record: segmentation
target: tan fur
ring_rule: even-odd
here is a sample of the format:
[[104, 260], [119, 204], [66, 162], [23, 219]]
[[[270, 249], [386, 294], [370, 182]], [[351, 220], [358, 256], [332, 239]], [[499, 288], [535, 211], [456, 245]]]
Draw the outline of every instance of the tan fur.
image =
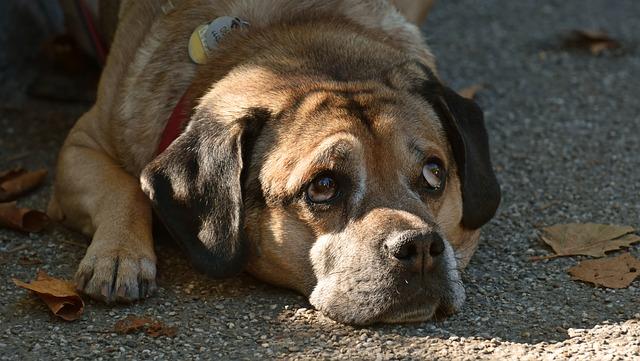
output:
[[[406, 90], [413, 80], [426, 76], [411, 60], [435, 69], [434, 59], [415, 25], [410, 23], [394, 8], [394, 4], [414, 22], [423, 20], [431, 1], [340, 0], [272, 1], [250, 0], [171, 0], [175, 7], [165, 15], [162, 0], [127, 1], [99, 87], [97, 103], [73, 127], [60, 153], [55, 190], [49, 208], [50, 215], [94, 238], [76, 274], [79, 289], [94, 297], [114, 300], [109, 289], [114, 278], [116, 299], [126, 301], [145, 296], [155, 288], [155, 257], [151, 232], [151, 209], [137, 178], [155, 156], [156, 145], [173, 108], [185, 91], [190, 107], [210, 111], [222, 123], [232, 125], [245, 109], [257, 106], [280, 114], [307, 92], [292, 121], [271, 125], [256, 143], [254, 154], [262, 155], [252, 163], [247, 177], [259, 180], [267, 197], [267, 209], [246, 213], [245, 231], [252, 239], [248, 271], [261, 279], [311, 295], [318, 280], [315, 275], [322, 261], [312, 258], [331, 251], [316, 238], [334, 231], [341, 215], [329, 213], [321, 219], [296, 204], [284, 208], [270, 203], [291, 196], [320, 169], [345, 162], [362, 182], [355, 185], [357, 201], [375, 212], [356, 223], [372, 232], [377, 228], [432, 227], [414, 215], [420, 214], [442, 229], [465, 266], [477, 245], [478, 231], [461, 228], [462, 206], [460, 186], [448, 142], [429, 105]], [[420, 173], [419, 161], [404, 141], [417, 133], [421, 138], [420, 147], [444, 160], [450, 172], [447, 188], [440, 198], [426, 203], [416, 195], [407, 195], [406, 186], [410, 181], [401, 174]], [[229, 33], [207, 65], [197, 66], [187, 58], [187, 40], [195, 27], [223, 15], [237, 16], [251, 23], [249, 30]], [[348, 59], [355, 55], [377, 65], [370, 70], [347, 63], [341, 64], [350, 77], [370, 80], [341, 82], [313, 77], [296, 69], [327, 68], [332, 64], [320, 64], [291, 56], [313, 45]], [[353, 99], [367, 109], [370, 118], [376, 119], [369, 131], [341, 109], [348, 101], [339, 94], [357, 92]], [[295, 127], [312, 114], [323, 119], [321, 127]], [[342, 28], [361, 35], [349, 39], [336, 29]], [[331, 152], [344, 146], [346, 160]], [[331, 104], [330, 109], [313, 113], [320, 104]], [[389, 69], [387, 74], [377, 74], [379, 69]], [[269, 29], [268, 35], [260, 35], [262, 29]], [[403, 89], [392, 91], [387, 84]]]
[[425, 0], [421, 1], [415, 0], [393, 0], [394, 4], [403, 15], [411, 22], [418, 25], [422, 24], [436, 0]]

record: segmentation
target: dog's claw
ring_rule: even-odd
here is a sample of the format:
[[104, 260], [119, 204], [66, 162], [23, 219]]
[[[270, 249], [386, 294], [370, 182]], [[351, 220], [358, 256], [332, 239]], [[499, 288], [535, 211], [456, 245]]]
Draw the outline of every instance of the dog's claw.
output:
[[101, 293], [100, 291], [101, 298], [108, 302], [111, 302], [111, 296], [110, 287], [107, 285], [103, 285], [101, 288]]
[[125, 303], [130, 302], [135, 299], [137, 298], [135, 297], [131, 297], [130, 294], [132, 292], [128, 292], [128, 287], [126, 286], [121, 286], [117, 288], [116, 296], [116, 300], [119, 302], [123, 302]]
[[139, 299], [143, 299], [147, 297], [147, 286], [145, 281], [141, 280], [139, 280], [139, 293], [138, 295]]
[[101, 256], [87, 254], [80, 264], [75, 279], [77, 289], [90, 297], [110, 303], [115, 301], [126, 303], [147, 297], [155, 290], [155, 260], [151, 258], [113, 252], [118, 256]]
[[78, 272], [77, 274], [76, 272], [75, 280], [76, 290], [81, 291], [83, 291], [89, 279], [91, 278], [92, 274], [90, 274]]
[[141, 280], [140, 281], [139, 298], [142, 299], [147, 298], [155, 292], [156, 288], [155, 281]]

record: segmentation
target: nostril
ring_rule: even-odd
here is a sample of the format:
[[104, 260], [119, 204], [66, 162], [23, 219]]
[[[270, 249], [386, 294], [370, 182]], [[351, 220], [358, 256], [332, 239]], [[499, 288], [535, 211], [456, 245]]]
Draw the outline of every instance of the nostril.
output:
[[429, 248], [429, 254], [433, 257], [439, 256], [440, 255], [444, 252], [445, 248], [444, 242], [442, 238], [437, 234], [433, 234], [433, 238]]
[[417, 248], [414, 242], [407, 242], [400, 247], [394, 255], [397, 259], [402, 260], [407, 260], [412, 258], [416, 256], [417, 254]]
[[408, 232], [400, 237], [395, 237], [383, 243], [382, 248], [383, 252], [390, 257], [416, 269], [422, 269], [424, 261], [431, 265], [434, 260], [444, 253], [445, 249], [445, 242], [441, 236], [435, 232]]

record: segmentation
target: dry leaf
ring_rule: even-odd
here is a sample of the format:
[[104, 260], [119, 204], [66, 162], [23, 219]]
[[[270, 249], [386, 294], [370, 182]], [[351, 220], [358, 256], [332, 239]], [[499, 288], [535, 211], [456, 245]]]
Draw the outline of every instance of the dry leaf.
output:
[[128, 334], [143, 331], [153, 337], [165, 336], [169, 337], [173, 337], [176, 335], [177, 331], [176, 327], [170, 327], [159, 321], [146, 317], [142, 317], [130, 315], [118, 321], [114, 324], [114, 332], [121, 334]]
[[0, 173], [0, 201], [8, 201], [16, 199], [21, 195], [33, 189], [42, 183], [47, 174], [47, 170], [43, 169], [31, 172], [20, 168], [6, 171]]
[[84, 303], [80, 295], [76, 292], [74, 284], [68, 281], [55, 278], [48, 276], [44, 271], [39, 271], [36, 279], [29, 284], [13, 278], [13, 282], [18, 286], [27, 289], [31, 291], [45, 302], [51, 311], [57, 316], [67, 321], [71, 321], [79, 319], [84, 309]]
[[177, 334], [177, 328], [168, 326], [158, 321], [151, 323], [146, 329], [145, 332], [149, 335], [155, 338], [160, 336], [173, 337]]
[[542, 237], [543, 241], [551, 246], [558, 256], [583, 255], [598, 257], [604, 257], [606, 252], [619, 249], [640, 241], [640, 237], [629, 233], [634, 232], [634, 228], [629, 226], [620, 226], [589, 223], [581, 224], [573, 223], [571, 224], [561, 224], [543, 228], [543, 232]]
[[154, 322], [150, 318], [146, 317], [141, 317], [130, 315], [125, 318], [116, 322], [114, 325], [114, 332], [122, 334], [128, 334], [136, 332], [142, 330], [146, 326], [152, 322]]
[[620, 42], [610, 37], [606, 32], [597, 30], [575, 30], [564, 40], [564, 46], [570, 48], [575, 48], [587, 50], [593, 55], [597, 55], [606, 50], [613, 50], [621, 47]]
[[18, 208], [15, 202], [8, 202], [6, 203], [0, 203], [0, 228], [8, 228], [25, 232], [39, 232], [49, 223], [49, 219], [45, 213], [39, 211], [26, 208]]
[[34, 265], [38, 265], [44, 263], [39, 258], [35, 258], [26, 256], [21, 256], [18, 260], [18, 264], [20, 265], [27, 266]]
[[627, 288], [640, 274], [640, 261], [634, 257], [628, 252], [620, 256], [608, 258], [584, 261], [573, 267], [568, 270], [573, 279], [588, 282], [610, 288]]
[[474, 99], [476, 95], [476, 93], [484, 88], [485, 87], [481, 84], [476, 84], [472, 85], [462, 89], [458, 92], [460, 96], [461, 96], [468, 99]]

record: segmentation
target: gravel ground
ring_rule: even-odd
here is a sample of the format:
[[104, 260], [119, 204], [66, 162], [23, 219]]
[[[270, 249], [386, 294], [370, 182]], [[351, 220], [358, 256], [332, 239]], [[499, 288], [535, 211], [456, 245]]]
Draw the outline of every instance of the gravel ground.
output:
[[[39, 268], [59, 277], [71, 277], [85, 250], [86, 238], [57, 226], [33, 236], [0, 229], [0, 360], [51, 359], [234, 359], [282, 358], [289, 359], [566, 359], [640, 359], [640, 278], [625, 290], [607, 290], [571, 280], [566, 271], [585, 256], [532, 262], [529, 257], [551, 253], [538, 239], [540, 226], [574, 221], [624, 224], [640, 227], [640, 156], [640, 105], [636, 94], [640, 94], [638, 45], [640, 1], [557, 0], [549, 1], [448, 0], [439, 2], [424, 29], [439, 62], [442, 76], [457, 89], [479, 82], [486, 85], [477, 98], [485, 110], [493, 147], [493, 156], [505, 198], [496, 219], [483, 230], [483, 242], [464, 275], [468, 298], [461, 312], [443, 321], [417, 324], [355, 328], [337, 324], [312, 309], [304, 298], [292, 292], [265, 285], [246, 276], [225, 280], [210, 280], [192, 270], [170, 241], [158, 244], [160, 290], [155, 297], [138, 304], [109, 307], [89, 300], [83, 318], [70, 324], [51, 317], [41, 303], [13, 285], [10, 277], [30, 280]], [[53, 170], [54, 159], [68, 128], [88, 105], [80, 103], [53, 103], [26, 97], [24, 84], [34, 78], [34, 69], [27, 64], [0, 68], [0, 168], [20, 164], [30, 168], [43, 167]], [[625, 45], [622, 50], [596, 57], [559, 47], [561, 35], [578, 28], [604, 28]], [[112, 332], [114, 322], [128, 315], [150, 315], [178, 328], [177, 337], [152, 338], [143, 334], [119, 335]], [[45, 186], [19, 203], [44, 210], [50, 189], [51, 177]], [[25, 266], [25, 259], [40, 259], [42, 264]], [[640, 245], [630, 249], [639, 258]]]

